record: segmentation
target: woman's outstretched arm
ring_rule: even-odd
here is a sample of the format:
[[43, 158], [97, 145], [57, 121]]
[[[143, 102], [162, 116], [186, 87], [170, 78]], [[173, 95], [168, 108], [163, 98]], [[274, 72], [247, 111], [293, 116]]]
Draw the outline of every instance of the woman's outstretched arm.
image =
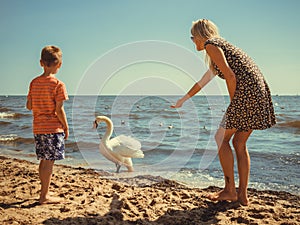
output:
[[192, 88], [188, 91], [188, 93], [181, 98], [175, 103], [177, 104], [170, 106], [173, 108], [178, 108], [182, 106], [185, 101], [192, 97], [196, 94], [207, 84], [213, 79], [215, 75], [210, 71], [212, 70], [207, 70], [199, 81], [194, 84]]

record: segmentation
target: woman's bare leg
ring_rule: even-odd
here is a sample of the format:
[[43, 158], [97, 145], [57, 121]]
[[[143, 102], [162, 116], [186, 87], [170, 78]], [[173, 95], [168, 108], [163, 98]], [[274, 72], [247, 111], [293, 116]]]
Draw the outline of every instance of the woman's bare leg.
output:
[[213, 194], [207, 197], [210, 199], [216, 201], [224, 200], [235, 201], [237, 200], [237, 195], [235, 187], [234, 174], [234, 157], [229, 142], [232, 136], [236, 131], [236, 129], [229, 129], [219, 128], [217, 132], [216, 133], [215, 137], [218, 147], [219, 160], [223, 170], [225, 182], [225, 186], [223, 190], [221, 192]]
[[252, 130], [245, 132], [237, 131], [234, 136], [233, 139], [233, 145], [236, 153], [239, 177], [239, 187], [238, 198], [241, 204], [244, 205], [248, 205], [249, 201], [248, 202], [247, 190], [249, 178], [250, 170], [250, 158], [246, 145], [246, 143], [248, 139], [252, 132]]

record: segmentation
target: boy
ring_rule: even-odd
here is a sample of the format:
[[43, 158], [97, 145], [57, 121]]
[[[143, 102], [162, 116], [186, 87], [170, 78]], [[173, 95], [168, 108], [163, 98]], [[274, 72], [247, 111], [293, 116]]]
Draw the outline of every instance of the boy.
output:
[[69, 134], [67, 119], [64, 109], [63, 102], [68, 99], [68, 95], [64, 83], [58, 80], [55, 76], [62, 64], [62, 52], [58, 47], [52, 46], [47, 46], [42, 50], [40, 64], [44, 70], [43, 74], [33, 79], [30, 84], [26, 107], [33, 112], [33, 129], [37, 158], [40, 162], [39, 167], [39, 175], [41, 182], [41, 189], [39, 201], [40, 204], [60, 203], [58, 198], [49, 198], [49, 189], [53, 167], [55, 160], [59, 160], [64, 159], [64, 139], [67, 139]]

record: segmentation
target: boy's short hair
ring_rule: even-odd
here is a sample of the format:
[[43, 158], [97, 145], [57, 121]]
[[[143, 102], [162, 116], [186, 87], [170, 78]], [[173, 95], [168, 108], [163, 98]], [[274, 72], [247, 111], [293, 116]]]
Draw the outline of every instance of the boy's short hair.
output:
[[56, 65], [62, 62], [62, 53], [61, 49], [55, 46], [47, 46], [43, 48], [41, 54], [41, 60], [45, 65], [49, 67], [50, 66]]

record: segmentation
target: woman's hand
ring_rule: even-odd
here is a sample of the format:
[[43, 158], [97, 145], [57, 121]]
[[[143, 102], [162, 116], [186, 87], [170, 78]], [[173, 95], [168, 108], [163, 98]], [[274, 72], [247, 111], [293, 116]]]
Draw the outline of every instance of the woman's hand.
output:
[[171, 105], [171, 108], [178, 108], [182, 107], [182, 106], [184, 102], [184, 101], [182, 98], [178, 100], [175, 105]]

